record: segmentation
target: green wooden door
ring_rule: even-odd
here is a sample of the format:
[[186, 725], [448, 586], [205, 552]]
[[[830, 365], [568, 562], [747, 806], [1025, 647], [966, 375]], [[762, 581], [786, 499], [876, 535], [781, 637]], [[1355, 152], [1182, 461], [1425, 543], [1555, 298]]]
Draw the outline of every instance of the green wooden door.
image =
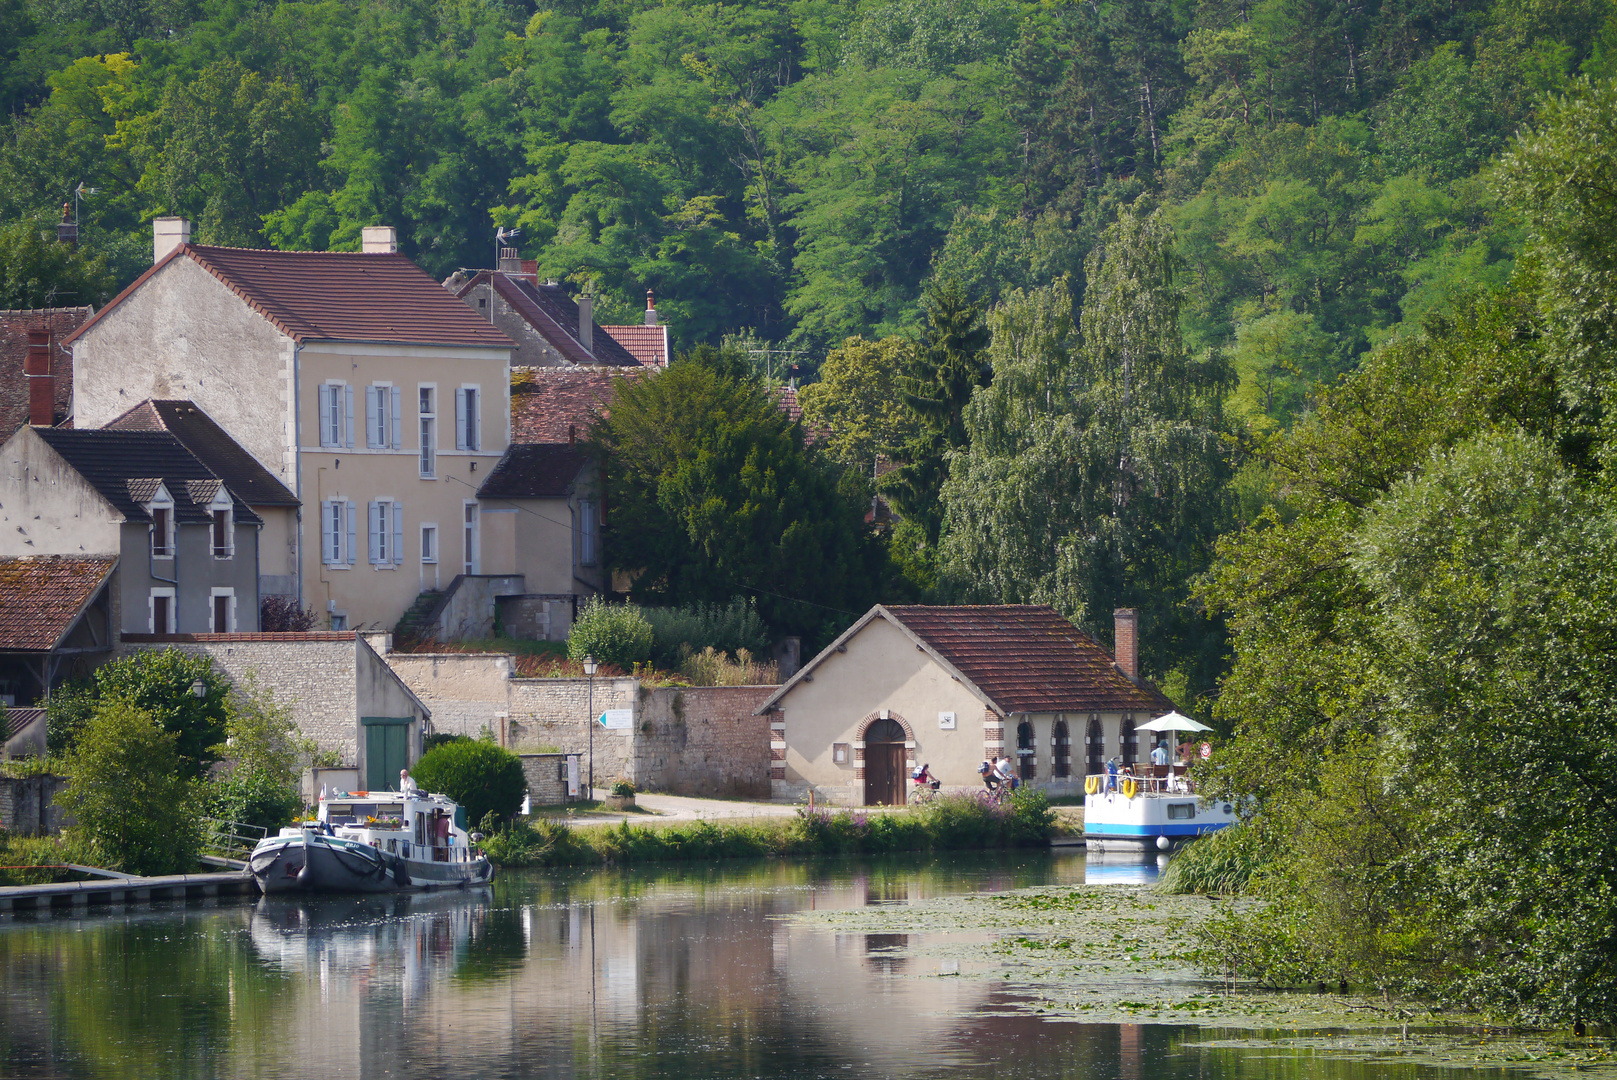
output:
[[397, 789], [400, 771], [407, 767], [409, 759], [409, 739], [411, 718], [375, 717], [363, 717], [361, 721], [366, 733], [366, 788], [372, 791], [391, 791]]

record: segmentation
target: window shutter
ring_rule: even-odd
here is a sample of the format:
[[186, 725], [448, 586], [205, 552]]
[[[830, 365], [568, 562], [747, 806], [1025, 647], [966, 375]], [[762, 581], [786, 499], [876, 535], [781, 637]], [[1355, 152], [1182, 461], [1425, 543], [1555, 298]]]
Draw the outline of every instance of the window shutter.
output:
[[354, 419], [353, 386], [345, 384], [342, 388], [344, 409], [343, 418], [343, 430], [341, 442], [349, 448], [354, 447]]
[[379, 388], [375, 386], [367, 386], [365, 390], [366, 398], [366, 447], [375, 448], [380, 445], [377, 436], [380, 423], [380, 411]]
[[328, 385], [322, 384], [317, 387], [318, 397], [318, 418], [320, 445], [324, 447], [333, 445], [331, 426], [331, 418], [332, 388]]
[[353, 566], [357, 561], [357, 544], [356, 529], [357, 505], [349, 500], [346, 504], [346, 521], [347, 545], [345, 550], [347, 563]]
[[328, 500], [321, 503], [321, 543], [322, 561], [329, 566], [335, 561], [334, 554], [338, 541], [335, 527], [333, 503]]
[[402, 504], [395, 501], [392, 505], [393, 531], [393, 563], [397, 565], [402, 564], [404, 555], [403, 548], [403, 525]]
[[390, 396], [391, 446], [394, 450], [402, 449], [402, 400], [401, 387], [392, 387]]
[[468, 391], [463, 388], [457, 388], [455, 392], [456, 420], [456, 450], [468, 450], [468, 433], [467, 426], [468, 412], [467, 403]]
[[381, 562], [382, 531], [384, 524], [382, 518], [382, 503], [372, 501], [367, 504], [368, 520], [368, 561], [373, 565]]
[[468, 449], [474, 451], [480, 450], [480, 424], [479, 391], [475, 389], [468, 389], [466, 393], [467, 405]]

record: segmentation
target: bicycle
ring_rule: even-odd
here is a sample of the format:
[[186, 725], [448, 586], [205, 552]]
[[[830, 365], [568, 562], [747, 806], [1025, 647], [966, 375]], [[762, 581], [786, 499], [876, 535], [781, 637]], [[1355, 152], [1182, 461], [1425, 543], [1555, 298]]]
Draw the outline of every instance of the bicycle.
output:
[[917, 806], [928, 804], [938, 798], [941, 785], [937, 780], [918, 786], [912, 789], [908, 797], [908, 805]]

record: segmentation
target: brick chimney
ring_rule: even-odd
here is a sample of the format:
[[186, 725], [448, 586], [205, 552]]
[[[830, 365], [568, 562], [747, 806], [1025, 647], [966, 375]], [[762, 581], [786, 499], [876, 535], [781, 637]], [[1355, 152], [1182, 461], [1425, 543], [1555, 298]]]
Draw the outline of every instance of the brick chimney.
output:
[[658, 325], [658, 316], [654, 304], [654, 298], [653, 291], [648, 289], [646, 296], [647, 304], [644, 320], [644, 325], [653, 327]]
[[587, 294], [581, 294], [576, 301], [579, 319], [579, 339], [585, 351], [593, 357], [593, 299]]
[[1128, 608], [1119, 608], [1114, 611], [1114, 657], [1119, 669], [1132, 680], [1139, 680], [1138, 610]]
[[153, 219], [153, 259], [154, 265], [159, 262], [173, 250], [190, 242], [191, 234], [191, 224], [187, 219], [175, 217]]
[[24, 364], [24, 373], [29, 395], [29, 425], [49, 427], [54, 423], [54, 383], [51, 367], [51, 332], [47, 329], [30, 329]]
[[398, 252], [396, 229], [391, 226], [380, 225], [362, 227], [362, 254], [393, 254]]

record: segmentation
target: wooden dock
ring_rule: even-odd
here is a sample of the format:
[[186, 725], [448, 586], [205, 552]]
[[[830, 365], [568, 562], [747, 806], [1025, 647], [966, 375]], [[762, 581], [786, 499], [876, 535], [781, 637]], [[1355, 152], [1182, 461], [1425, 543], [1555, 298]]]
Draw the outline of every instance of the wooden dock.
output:
[[148, 903], [154, 900], [183, 900], [242, 895], [258, 895], [258, 886], [251, 874], [239, 869], [226, 872], [131, 878], [22, 886], [0, 887], [0, 916], [28, 913], [45, 913], [55, 909], [84, 909], [94, 905], [123, 905]]

